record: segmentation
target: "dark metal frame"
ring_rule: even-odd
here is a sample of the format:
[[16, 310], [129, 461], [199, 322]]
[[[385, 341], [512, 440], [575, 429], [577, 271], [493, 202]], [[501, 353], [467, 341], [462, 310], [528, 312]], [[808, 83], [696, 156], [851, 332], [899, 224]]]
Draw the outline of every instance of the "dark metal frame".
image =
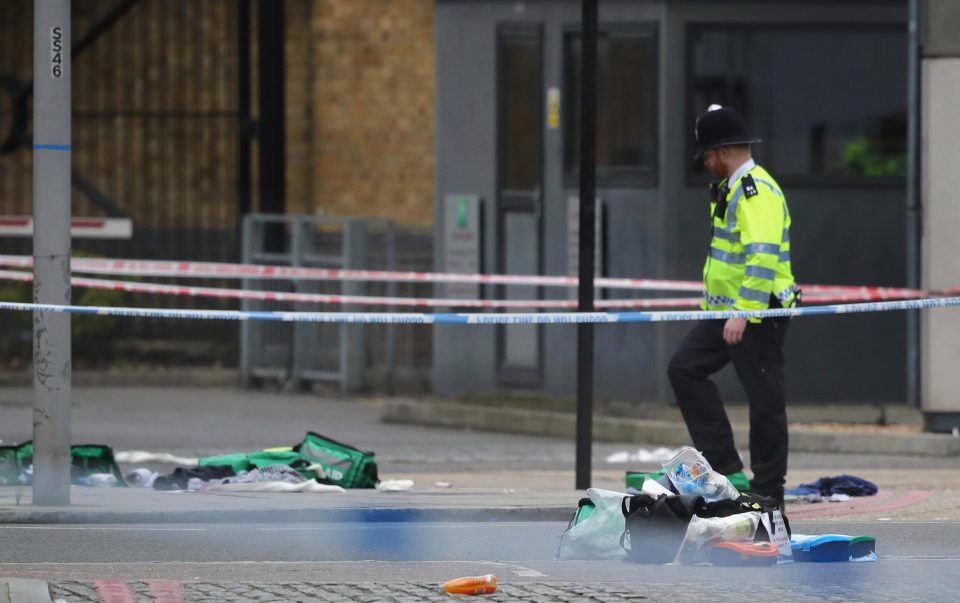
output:
[[[619, 168], [607, 169], [597, 166], [597, 188], [653, 188], [658, 186], [659, 181], [660, 149], [659, 139], [662, 110], [659, 93], [660, 81], [660, 23], [655, 21], [637, 21], [626, 23], [600, 23], [599, 28], [599, 36], [651, 38], [654, 52], [652, 71], [652, 80], [654, 88], [655, 110], [651, 125], [655, 144], [654, 160], [651, 165], [632, 168]], [[573, 35], [579, 35], [581, 31], [579, 24], [565, 24], [562, 29], [561, 52], [562, 71], [561, 100], [563, 107], [571, 107], [573, 100], [569, 83], [571, 66], [566, 52], [568, 39]], [[572, 169], [567, 165], [568, 147], [572, 143], [571, 130], [580, 126], [571, 119], [564, 119], [562, 130], [562, 159], [563, 181], [565, 188], [576, 188], [579, 180], [579, 163], [575, 160]]]
[[[260, 192], [259, 207], [262, 213], [284, 214], [286, 209], [285, 196], [285, 99], [284, 0], [258, 1], [258, 70], [259, 116], [257, 131], [260, 178], [259, 185]], [[271, 250], [279, 250], [285, 247], [287, 234], [281, 225], [270, 225], [265, 235], [267, 248]]]
[[16, 77], [5, 74], [0, 74], [0, 93], [9, 96], [11, 113], [9, 117], [9, 129], [0, 132], [0, 155], [14, 151], [26, 140], [26, 128], [28, 121], [27, 96], [24, 85]]
[[[526, 192], [506, 190], [502, 188], [504, 169], [504, 150], [505, 136], [502, 118], [506, 92], [502, 84], [501, 76], [503, 69], [502, 39], [511, 36], [531, 36], [537, 39], [539, 47], [538, 89], [543, 91], [544, 47], [543, 27], [540, 22], [528, 23], [501, 23], [496, 29], [496, 79], [497, 119], [496, 132], [497, 150], [496, 227], [496, 269], [503, 273], [506, 247], [503, 235], [507, 213], [516, 212], [533, 213], [537, 221], [537, 272], [542, 272], [544, 247], [543, 242], [542, 198], [544, 167], [544, 108], [542, 102], [538, 104], [539, 143], [541, 148], [539, 169], [541, 186], [532, 196]], [[505, 325], [499, 325], [496, 332], [496, 355], [497, 379], [502, 385], [533, 387], [541, 386], [543, 379], [543, 325], [531, 326], [536, 330], [538, 366], [533, 369], [505, 365]], [[505, 287], [501, 285], [493, 288], [498, 298], [505, 296]], [[538, 286], [536, 298], [542, 298], [542, 290]]]
[[[684, 122], [696, 113], [691, 92], [693, 81], [693, 54], [690, 50], [695, 30], [731, 28], [754, 28], [772, 30], [827, 30], [848, 31], [886, 30], [890, 31], [903, 30], [908, 26], [889, 22], [859, 23], [818, 23], [814, 22], [780, 23], [739, 21], [735, 22], [714, 22], [690, 21], [685, 24], [683, 45], [684, 51]], [[884, 189], [899, 188], [905, 186], [905, 178], [892, 176], [877, 177], [782, 174], [775, 173], [779, 184], [793, 188], [835, 188], [854, 189], [877, 188]], [[709, 180], [709, 175], [694, 173], [691, 160], [695, 151], [693, 136], [685, 138], [683, 163], [685, 182], [688, 186], [697, 187], [705, 185]], [[771, 170], [776, 171], [776, 165], [770, 165]]]
[[237, 116], [236, 192], [237, 198], [237, 213], [236, 226], [238, 234], [238, 257], [243, 253], [242, 244], [243, 218], [252, 212], [251, 195], [251, 150], [254, 127], [251, 116], [251, 11], [250, 0], [237, 0]]

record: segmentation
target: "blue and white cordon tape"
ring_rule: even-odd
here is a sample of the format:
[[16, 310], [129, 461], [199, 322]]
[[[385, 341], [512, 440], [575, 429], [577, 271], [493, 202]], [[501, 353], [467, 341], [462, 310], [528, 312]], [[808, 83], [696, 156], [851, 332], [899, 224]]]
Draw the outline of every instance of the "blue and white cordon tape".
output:
[[59, 312], [91, 315], [214, 320], [253, 320], [289, 322], [344, 323], [444, 324], [553, 324], [659, 322], [738, 318], [789, 317], [812, 315], [825, 315], [888, 311], [899, 311], [960, 306], [960, 297], [933, 298], [773, 309], [758, 311], [686, 311], [555, 313], [395, 313], [325, 312], [233, 311], [85, 306], [0, 302], [0, 310]]

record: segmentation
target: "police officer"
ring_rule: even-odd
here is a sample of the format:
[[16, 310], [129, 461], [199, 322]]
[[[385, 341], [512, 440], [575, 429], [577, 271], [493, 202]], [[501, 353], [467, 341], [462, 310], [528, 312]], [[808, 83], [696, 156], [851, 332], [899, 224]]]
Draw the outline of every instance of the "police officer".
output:
[[[705, 310], [757, 310], [793, 306], [800, 296], [790, 268], [790, 217], [783, 191], [769, 173], [753, 161], [750, 145], [761, 141], [749, 134], [740, 115], [731, 108], [713, 105], [696, 120], [697, 155], [718, 181], [710, 185], [712, 237], [703, 272], [705, 291], [701, 306]], [[744, 470], [735, 446], [732, 430], [719, 393], [710, 376], [731, 362], [748, 398], [750, 427], [749, 444], [752, 471], [751, 492], [776, 498], [782, 505], [788, 452], [788, 434], [785, 404], [783, 342], [790, 319], [753, 319], [733, 318], [725, 320], [699, 320], [680, 344], [669, 364], [668, 375], [695, 448], [701, 451], [716, 471], [728, 475]]]

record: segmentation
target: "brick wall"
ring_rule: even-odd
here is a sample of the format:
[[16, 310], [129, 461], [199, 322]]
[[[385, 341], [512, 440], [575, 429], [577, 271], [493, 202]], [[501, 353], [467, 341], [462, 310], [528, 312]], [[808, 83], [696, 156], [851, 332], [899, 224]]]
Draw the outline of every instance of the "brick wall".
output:
[[434, 126], [434, 0], [288, 0], [287, 23], [288, 209], [293, 213], [321, 211], [327, 214], [390, 217], [404, 223], [433, 224]]
[[[236, 5], [231, 0], [143, 0], [94, 43], [74, 64], [74, 168], [135, 221], [135, 229], [230, 229], [235, 222]], [[434, 0], [286, 0], [287, 212], [291, 213], [323, 212], [334, 215], [389, 217], [406, 224], [429, 225], [433, 220]], [[32, 1], [2, 0], [0, 10], [0, 72], [29, 82], [32, 68]], [[27, 146], [0, 158], [0, 215], [31, 213], [31, 154]], [[73, 4], [73, 35], [75, 40], [116, 3], [112, 0], [86, 0]], [[103, 211], [75, 192], [74, 215], [100, 215]], [[256, 23], [252, 24], [254, 83], [252, 99], [256, 116]], [[185, 241], [175, 246], [186, 256], [205, 254]], [[256, 148], [252, 153], [254, 209], [257, 205]], [[6, 95], [0, 101], [0, 113], [10, 112]], [[0, 114], [0, 128], [8, 121]]]

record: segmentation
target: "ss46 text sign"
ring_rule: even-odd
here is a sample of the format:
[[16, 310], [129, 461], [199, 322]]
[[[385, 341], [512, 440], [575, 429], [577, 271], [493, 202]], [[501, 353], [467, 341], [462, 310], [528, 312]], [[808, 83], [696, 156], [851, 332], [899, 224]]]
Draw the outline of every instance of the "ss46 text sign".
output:
[[63, 54], [64, 50], [63, 35], [63, 28], [59, 26], [51, 27], [50, 34], [51, 76], [55, 78], [60, 78], [63, 74]]

